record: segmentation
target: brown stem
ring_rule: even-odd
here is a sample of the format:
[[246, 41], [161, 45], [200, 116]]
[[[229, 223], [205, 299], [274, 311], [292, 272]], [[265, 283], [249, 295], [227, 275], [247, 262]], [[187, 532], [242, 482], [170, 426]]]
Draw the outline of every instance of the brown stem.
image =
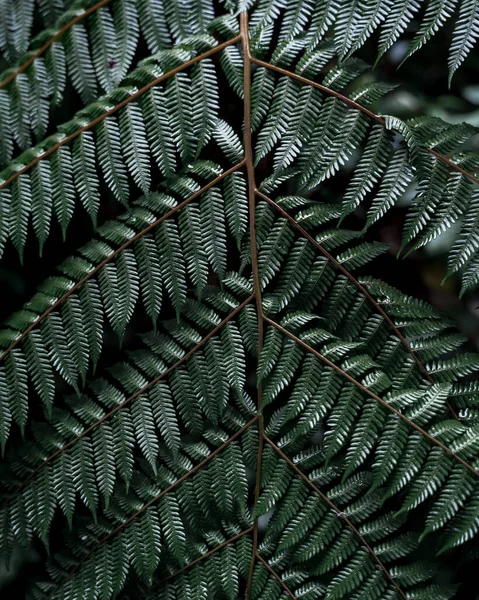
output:
[[71, 295], [76, 291], [102, 268], [119, 254], [133, 243], [156, 227], [206, 191], [237, 170], [244, 166], [245, 159], [220, 175], [193, 194], [164, 215], [152, 223], [128, 240], [100, 263], [73, 286], [36, 319], [3, 353], [0, 357], [0, 362], [7, 356], [9, 352], [19, 344], [31, 330], [35, 328], [53, 311]]
[[314, 355], [349, 381], [362, 391], [417, 431], [431, 442], [439, 447], [461, 464], [468, 470], [477, 477], [479, 477], [479, 472], [473, 467], [442, 443], [424, 430], [413, 421], [408, 418], [355, 379], [350, 375], [319, 352], [307, 344], [302, 340], [265, 315], [264, 320], [296, 342], [306, 350]]
[[294, 600], [298, 600], [291, 590], [290, 590], [286, 584], [282, 579], [267, 562], [261, 556], [257, 551], [256, 553], [256, 557], [263, 565], [268, 571], [279, 583], [285, 592]]
[[409, 345], [404, 337], [384, 310], [377, 302], [368, 291], [345, 267], [318, 242], [286, 211], [269, 197], [257, 189], [255, 193], [274, 208], [286, 219], [306, 238], [342, 273], [348, 278], [373, 305], [392, 329], [403, 345], [410, 354], [430, 383], [432, 384], [435, 382]]
[[[255, 193], [273, 207], [286, 219], [307, 239], [342, 273], [349, 279], [372, 304], [391, 328], [418, 366], [431, 385], [435, 383], [430, 374], [409, 345], [407, 341], [391, 319], [380, 305], [360, 282], [334, 257], [319, 243], [286, 211], [269, 197], [260, 191], [256, 189]], [[450, 403], [446, 401], [446, 405], [456, 420], [460, 420]]]
[[476, 177], [471, 173], [463, 169], [458, 165], [443, 155], [431, 148], [426, 148], [427, 151], [432, 154], [438, 159], [442, 162], [447, 165], [452, 169], [460, 173], [467, 178], [468, 178], [475, 183], [479, 183], [479, 178]]
[[188, 68], [194, 64], [219, 52], [225, 48], [239, 41], [242, 36], [238, 35], [233, 38], [195, 57], [155, 79], [110, 109], [93, 120], [83, 127], [75, 131], [58, 142], [38, 156], [5, 180], [0, 186], [0, 190], [6, 187], [20, 175], [24, 173], [64, 145], [69, 143], [84, 132], [91, 129], [111, 115], [117, 112], [155, 86], [178, 73]]
[[[255, 214], [256, 207], [254, 159], [252, 145], [251, 116], [251, 57], [249, 45], [248, 14], [245, 10], [240, 16], [240, 33], [243, 49], [244, 84], [244, 140], [248, 185], [249, 224], [250, 232], [250, 245], [252, 272], [257, 309], [258, 327], [258, 357], [260, 356], [263, 346], [263, 332], [264, 328], [260, 278], [259, 273], [257, 250]], [[259, 433], [255, 491], [255, 507], [259, 499], [261, 482], [261, 468], [263, 447], [264, 423], [262, 411], [262, 386], [260, 383], [257, 387], [257, 405], [260, 416], [258, 426]], [[257, 517], [254, 521], [253, 538], [253, 548], [247, 584], [246, 600], [250, 597], [253, 572], [258, 545], [258, 521]]]
[[259, 66], [276, 72], [280, 74], [296, 80], [302, 84], [311, 86], [327, 94], [334, 96], [349, 106], [362, 112], [375, 121], [383, 125], [386, 125], [384, 119], [358, 103], [338, 92], [312, 80], [308, 79], [293, 72], [253, 57], [251, 57], [251, 62]]
[[162, 579], [153, 586], [151, 587], [155, 587], [165, 583], [170, 580], [176, 577], [192, 567], [198, 563], [206, 559], [230, 544], [235, 542], [239, 539], [253, 531], [253, 526], [252, 526], [222, 543], [208, 552], [199, 557], [188, 564], [184, 567], [178, 570], [172, 574]]
[[[295, 73], [251, 56], [251, 62], [260, 66], [296, 80], [302, 84], [311, 86], [327, 94], [332, 95], [351, 107], [360, 111], [376, 122], [384, 126], [385, 122], [384, 118], [374, 113], [353, 100], [342, 94], [323, 85], [301, 76]], [[439, 160], [447, 165], [452, 169], [459, 172], [464, 176], [468, 178], [475, 183], [479, 183], [479, 179], [472, 174], [466, 171], [445, 156], [430, 148], [424, 148], [429, 152], [435, 156]]]
[[211, 338], [215, 335], [232, 319], [255, 297], [253, 293], [237, 307], [197, 344], [179, 360], [166, 370], [128, 398], [91, 425], [75, 438], [60, 448], [54, 453], [40, 463], [18, 487], [15, 493], [19, 493], [32, 478], [47, 464], [52, 461], [61, 454], [70, 448], [93, 430], [122, 409], [157, 383], [165, 378], [192, 356], [198, 350]]
[[244, 432], [260, 418], [257, 415], [247, 423], [214, 451], [210, 453], [207, 457], [168, 487], [149, 501], [135, 513], [125, 521], [118, 526], [107, 535], [90, 551], [86, 555], [69, 575], [70, 580], [81, 567], [101, 546], [127, 526], [139, 516], [153, 504], [167, 494], [171, 492], [188, 478], [202, 468], [214, 458], [218, 454], [244, 433]]
[[397, 591], [404, 600], [408, 600], [407, 597], [395, 581], [385, 566], [369, 544], [359, 531], [343, 512], [301, 471], [272, 440], [265, 435], [264, 439], [281, 457], [301, 478], [309, 487], [319, 495], [322, 499], [351, 529], [371, 555], [384, 573], [387, 578], [396, 589]]
[[101, 1], [78, 15], [66, 24], [54, 35], [34, 54], [11, 74], [0, 82], [0, 89], [5, 87], [21, 73], [28, 69], [29, 66], [38, 58], [45, 53], [47, 49], [65, 33], [75, 25], [102, 7], [110, 3], [112, 0], [101, 0]]

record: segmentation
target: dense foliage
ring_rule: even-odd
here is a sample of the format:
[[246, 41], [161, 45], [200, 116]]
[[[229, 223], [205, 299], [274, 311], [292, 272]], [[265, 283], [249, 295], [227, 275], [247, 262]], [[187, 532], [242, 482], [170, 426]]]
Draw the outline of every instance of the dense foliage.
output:
[[[476, 133], [475, 127], [426, 116], [405, 121], [375, 112], [375, 105], [394, 87], [381, 79], [381, 59], [415, 23], [405, 58], [420, 63], [421, 47], [452, 21], [448, 81], [468, 57], [479, 34], [479, 0], [269, 0], [213, 3], [209, 0], [104, 0], [100, 1], [15, 0], [13, 10], [0, 0], [0, 48], [5, 66], [0, 83], [0, 252], [17, 252], [19, 263], [55, 244], [62, 259], [22, 309], [4, 318], [0, 362], [0, 548], [6, 563], [21, 554], [37, 565], [28, 587], [29, 597], [73, 600], [121, 598], [206, 599], [444, 600], [467, 597], [460, 565], [474, 565], [479, 547], [479, 356], [467, 351], [455, 325], [425, 302], [408, 296], [367, 271], [389, 247], [371, 237], [370, 230], [409, 195], [400, 254], [415, 251], [449, 231], [452, 236], [447, 275], [461, 274], [463, 295], [476, 288], [479, 280], [479, 155], [463, 145]], [[65, 259], [58, 231], [66, 242], [81, 225], [84, 243]], [[374, 73], [358, 54], [373, 38], [379, 68]], [[332, 193], [331, 180], [341, 181], [342, 194]]]

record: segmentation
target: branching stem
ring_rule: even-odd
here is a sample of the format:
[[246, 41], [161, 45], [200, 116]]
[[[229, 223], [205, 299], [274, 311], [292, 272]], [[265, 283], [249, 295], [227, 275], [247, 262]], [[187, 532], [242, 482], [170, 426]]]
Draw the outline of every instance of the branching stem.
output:
[[[150, 500], [135, 513], [125, 521], [118, 526], [107, 535], [101, 539], [99, 543], [91, 549], [77, 565], [75, 569], [70, 573], [68, 579], [71, 579], [75, 574], [88, 559], [91, 556], [105, 543], [127, 526], [151, 506], [164, 496], [172, 491], [192, 475], [201, 469], [223, 450], [239, 437], [260, 418], [256, 416], [246, 424], [221, 445], [212, 452], [203, 460], [168, 487]], [[240, 537], [251, 530], [248, 530], [239, 536]], [[216, 550], [220, 549], [219, 546]]]
[[[286, 211], [269, 197], [260, 191], [256, 189], [255, 193], [274, 208], [286, 219], [328, 259], [342, 274], [346, 276], [371, 303], [391, 328], [402, 344], [418, 366], [430, 384], [435, 384], [434, 380], [408, 343], [406, 339], [396, 326], [392, 320], [380, 305], [360, 282], [333, 256], [319, 243]], [[455, 419], [459, 421], [458, 416], [449, 402], [445, 402], [448, 408]]]
[[427, 432], [388, 403], [355, 379], [349, 374], [305, 342], [273, 320], [264, 315], [264, 320], [303, 347], [304, 349], [313, 354], [322, 361], [345, 378], [362, 391], [417, 431], [435, 445], [441, 448], [444, 452], [448, 454], [474, 475], [479, 478], [479, 472], [448, 447]]
[[101, 0], [101, 1], [82, 12], [66, 24], [54, 35], [36, 52], [18, 68], [2, 81], [0, 81], [0, 89], [4, 88], [16, 78], [20, 74], [28, 69], [34, 62], [37, 59], [47, 51], [49, 47], [75, 25], [86, 18], [99, 9], [108, 4], [113, 0]]
[[255, 297], [253, 293], [237, 307], [226, 317], [210, 332], [197, 343], [194, 347], [175, 363], [139, 390], [129, 397], [91, 425], [75, 438], [60, 448], [54, 453], [48, 457], [33, 470], [30, 474], [18, 487], [15, 495], [20, 492], [33, 477], [47, 464], [69, 449], [85, 436], [89, 434], [95, 429], [134, 400], [146, 392], [159, 381], [164, 379], [191, 357], [195, 353], [210, 339], [214, 336], [232, 319]]
[[198, 558], [194, 560], [181, 569], [180, 569], [156, 583], [154, 587], [158, 586], [165, 583], [186, 571], [198, 563], [208, 558], [212, 555], [238, 540], [253, 531], [253, 527], [251, 527], [232, 537]]
[[385, 566], [369, 544], [359, 531], [344, 513], [313, 483], [275, 443], [266, 436], [264, 436], [264, 441], [270, 445], [280, 456], [310, 488], [318, 494], [321, 498], [351, 529], [371, 555], [384, 573], [387, 578], [404, 600], [408, 600], [405, 594], [398, 585]]
[[[272, 64], [251, 56], [251, 62], [260, 66], [296, 80], [302, 84], [311, 86], [327, 94], [337, 98], [347, 105], [361, 112], [379, 124], [385, 126], [385, 122], [384, 118], [376, 114], [353, 100], [342, 94], [323, 85], [292, 72]], [[475, 183], [479, 183], [479, 178], [475, 177], [472, 173], [466, 171], [456, 164], [450, 159], [431, 148], [424, 148], [430, 153], [434, 155], [439, 160]]]
[[90, 279], [108, 263], [112, 261], [115, 257], [132, 244], [155, 228], [164, 221], [171, 217], [185, 206], [200, 196], [206, 191], [234, 172], [243, 167], [246, 161], [244, 159], [208, 183], [199, 190], [142, 230], [123, 244], [107, 257], [52, 304], [28, 327], [24, 331], [0, 356], [0, 362], [36, 327], [53, 311], [84, 284]]
[[283, 589], [288, 595], [293, 600], [298, 600], [297, 598], [282, 579], [270, 565], [261, 556], [257, 551], [256, 553], [256, 558], [279, 583]]
[[64, 138], [40, 154], [34, 159], [18, 170], [4, 181], [0, 185], [0, 190], [7, 186], [18, 177], [30, 169], [39, 162], [45, 159], [61, 147], [69, 143], [86, 131], [91, 129], [108, 117], [114, 114], [123, 108], [131, 102], [136, 100], [152, 88], [180, 72], [203, 60], [220, 52], [225, 48], [239, 41], [242, 36], [239, 35], [199, 55], [171, 70], [155, 79], [126, 98], [85, 125]]

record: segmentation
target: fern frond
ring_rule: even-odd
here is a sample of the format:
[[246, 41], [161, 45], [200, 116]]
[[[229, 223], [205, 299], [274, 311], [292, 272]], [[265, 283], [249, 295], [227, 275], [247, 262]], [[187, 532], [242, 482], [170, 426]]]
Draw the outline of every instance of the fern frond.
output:
[[[157, 52], [165, 48], [171, 48], [173, 43], [168, 27], [174, 31], [177, 14], [177, 7], [170, 11], [167, 25], [161, 10], [150, 1], [122, 0], [113, 3], [103, 0], [94, 4], [88, 1], [80, 1], [77, 6], [61, 15], [54, 29], [48, 29], [38, 35], [31, 43], [37, 49], [23, 55], [19, 60], [16, 68], [5, 71], [0, 77], [0, 86], [13, 98], [15, 94], [15, 87], [21, 86], [26, 109], [13, 129], [5, 138], [8, 145], [12, 132], [21, 149], [28, 147], [28, 137], [18, 135], [20, 129], [33, 130], [40, 136], [45, 130], [51, 118], [48, 109], [49, 103], [56, 107], [61, 103], [65, 88], [71, 83], [81, 96], [84, 103], [95, 101], [98, 86], [105, 92], [110, 92], [124, 80], [128, 73], [139, 44], [140, 32], [144, 34], [151, 52]], [[205, 33], [213, 13], [207, 3], [202, 3], [198, 11], [198, 21], [188, 18], [181, 24], [184, 38], [199, 33]], [[16, 26], [17, 31], [26, 30], [30, 27], [28, 19], [23, 19], [21, 28]], [[6, 165], [12, 153], [8, 150], [1, 164]], [[6, 123], [7, 114], [2, 111], [1, 121]], [[19, 45], [22, 53], [26, 51], [25, 42]], [[13, 17], [11, 13], [4, 21], [7, 25]], [[33, 10], [33, 2], [29, 1], [29, 15]]]
[[[394, 207], [406, 214], [402, 248], [421, 248], [449, 229], [453, 240], [449, 260], [450, 274], [464, 269], [464, 290], [477, 284], [476, 211], [477, 153], [462, 150], [477, 130], [466, 124], [448, 124], [433, 116], [407, 120], [374, 113], [374, 103], [394, 88], [377, 80], [355, 54], [378, 29], [381, 55], [417, 20], [409, 55], [421, 47], [451, 18], [456, 20], [453, 47], [459, 67], [475, 41], [472, 3], [432, 2], [420, 13], [420, 3], [336, 0], [182, 1], [120, 0], [78, 3], [71, 10], [40, 0], [44, 15], [57, 23], [37, 37], [30, 52], [0, 78], [0, 159], [7, 165], [0, 175], [0, 244], [8, 261], [13, 247], [30, 266], [33, 231], [46, 258], [52, 255], [57, 220], [65, 239], [80, 202], [96, 227], [80, 233], [88, 240], [67, 259], [58, 247], [59, 265], [24, 306], [5, 319], [0, 335], [0, 520], [0, 550], [7, 563], [13, 553], [39, 556], [31, 598], [165, 598], [232, 599], [323, 598], [333, 600], [453, 599], [463, 581], [448, 568], [463, 555], [474, 556], [479, 530], [478, 356], [465, 350], [466, 338], [433, 308], [366, 274], [377, 264], [393, 265], [387, 245], [360, 236]], [[33, 0], [22, 2], [25, 23], [14, 31], [0, 24], [0, 46], [22, 50], [44, 17], [37, 20]], [[63, 100], [73, 98], [86, 105], [73, 116]], [[59, 126], [55, 102], [69, 119]]]

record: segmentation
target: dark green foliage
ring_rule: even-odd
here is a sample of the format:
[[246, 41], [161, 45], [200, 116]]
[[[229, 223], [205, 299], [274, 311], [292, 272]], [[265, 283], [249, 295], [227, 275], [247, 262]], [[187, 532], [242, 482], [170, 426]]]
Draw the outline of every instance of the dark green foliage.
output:
[[[479, 201], [476, 156], [461, 147], [477, 130], [466, 124], [450, 125], [437, 118], [421, 117], [407, 122], [374, 114], [374, 103], [391, 90], [357, 54], [377, 29], [378, 62], [415, 18], [419, 22], [405, 57], [415, 54], [449, 19], [454, 20], [449, 61], [450, 79], [471, 51], [479, 32], [476, 1], [317, 0], [220, 2], [217, 15], [210, 0], [112, 0], [99, 3], [19, 0], [3, 24], [6, 3], [0, 0], [0, 49], [14, 66], [0, 74], [0, 251], [29, 260], [32, 234], [43, 252], [59, 232], [69, 241], [81, 204], [95, 227], [90, 239], [67, 258], [58, 249], [59, 264], [23, 307], [5, 318], [0, 336], [1, 555], [8, 564], [13, 551], [39, 556], [35, 581], [28, 581], [29, 597], [76, 600], [120, 598], [199, 599], [449, 600], [463, 593], [462, 582], [448, 567], [476, 555], [479, 526], [479, 356], [464, 350], [465, 337], [430, 306], [364, 273], [390, 247], [363, 235], [410, 191], [413, 199], [406, 209], [401, 253], [420, 248], [456, 226], [447, 275], [462, 271], [463, 293], [477, 286]], [[332, 178], [344, 179], [343, 198], [331, 197], [327, 187]], [[53, 106], [67, 111], [70, 119], [57, 124]], [[74, 113], [64, 100], [73, 95], [82, 108]], [[363, 221], [359, 229], [350, 227], [352, 212]], [[42, 21], [50, 28], [37, 34]]]

